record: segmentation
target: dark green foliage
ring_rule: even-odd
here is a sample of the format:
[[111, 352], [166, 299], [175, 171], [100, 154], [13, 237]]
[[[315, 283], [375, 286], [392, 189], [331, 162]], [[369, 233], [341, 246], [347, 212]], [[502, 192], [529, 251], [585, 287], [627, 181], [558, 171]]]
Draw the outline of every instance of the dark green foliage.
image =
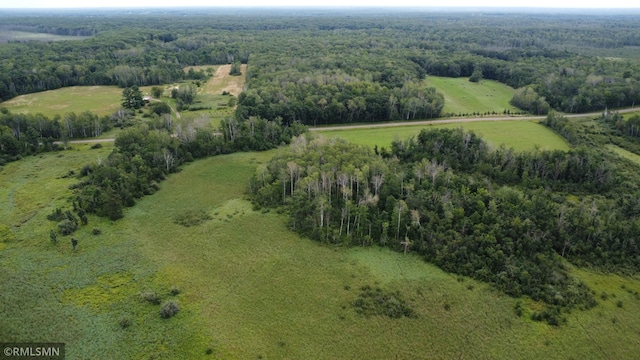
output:
[[163, 102], [154, 102], [154, 103], [150, 105], [150, 111], [158, 115], [169, 114], [173, 111], [172, 110], [171, 108], [167, 103]]
[[79, 223], [79, 219], [73, 214], [68, 210], [64, 212], [64, 219], [58, 223], [58, 229], [62, 235], [70, 235], [74, 233], [78, 229]]
[[623, 307], [623, 303], [620, 299], [619, 301], [617, 301], [616, 305], [618, 308], [622, 308]]
[[61, 208], [56, 208], [51, 214], [47, 215], [47, 219], [51, 221], [59, 222], [67, 218], [65, 214]]
[[125, 88], [123, 91], [123, 96], [121, 104], [123, 108], [128, 109], [139, 109], [144, 105], [142, 93], [136, 85]]
[[514, 311], [517, 316], [520, 317], [523, 315], [523, 309], [522, 302], [518, 300], [514, 305]]
[[91, 147], [91, 149], [99, 149], [103, 147], [104, 146], [100, 143], [95, 143], [97, 144], [93, 144]]
[[52, 119], [39, 114], [13, 114], [8, 111], [0, 115], [0, 165], [17, 160], [24, 156], [37, 154], [42, 152], [59, 150], [61, 146], [54, 144], [55, 140], [67, 141], [71, 139], [78, 138], [96, 137], [113, 127], [114, 123], [108, 116], [100, 117], [89, 112], [84, 112], [80, 114], [69, 113], [62, 117], [56, 116]]
[[170, 290], [170, 294], [174, 296], [175, 296], [181, 293], [181, 290], [176, 286], [172, 286]]
[[98, 228], [94, 227], [92, 231], [92, 234], [95, 235], [99, 235], [101, 234], [101, 230]]
[[368, 285], [362, 287], [357, 299], [351, 303], [352, 306], [357, 313], [367, 316], [384, 316], [395, 319], [406, 317], [413, 318], [417, 316], [413, 310], [409, 306], [398, 291], [394, 292], [385, 291], [380, 288], [375, 288]]
[[544, 115], [548, 113], [550, 109], [549, 105], [544, 98], [539, 95], [530, 87], [526, 87], [517, 89], [513, 97], [510, 101], [510, 104], [514, 106], [527, 111], [534, 114], [539, 115]]
[[151, 88], [151, 93], [152, 97], [157, 99], [161, 97], [163, 93], [163, 88], [155, 86]]
[[551, 325], [555, 326], [559, 326], [566, 323], [567, 321], [566, 317], [562, 315], [562, 309], [557, 306], [547, 306], [543, 311], [539, 312], [532, 312], [531, 319], [535, 321], [542, 321], [546, 322]]
[[233, 63], [230, 70], [229, 75], [234, 76], [238, 76], [242, 75], [241, 68], [241, 63], [236, 61], [236, 62]]
[[185, 227], [189, 227], [198, 225], [203, 223], [213, 218], [204, 210], [195, 211], [197, 210], [189, 210], [184, 213], [179, 214], [175, 217], [174, 222]]
[[131, 318], [125, 317], [124, 316], [120, 318], [118, 322], [120, 327], [123, 329], [125, 329], [131, 326], [132, 324]]
[[192, 84], [182, 84], [172, 90], [171, 95], [173, 99], [179, 100], [183, 104], [191, 104], [195, 98], [197, 94], [197, 87]]
[[161, 303], [161, 298], [159, 294], [158, 294], [154, 291], [145, 291], [140, 293], [140, 299], [145, 302], [147, 302], [151, 304], [158, 305]]
[[57, 232], [54, 230], [50, 230], [50, 239], [55, 246], [57, 243]]
[[180, 308], [176, 301], [170, 300], [162, 304], [160, 311], [159, 311], [161, 318], [167, 319], [172, 317], [176, 315], [180, 310]]
[[483, 75], [482, 70], [480, 67], [476, 66], [473, 72], [469, 78], [469, 81], [472, 82], [476, 83], [481, 81], [483, 79]]

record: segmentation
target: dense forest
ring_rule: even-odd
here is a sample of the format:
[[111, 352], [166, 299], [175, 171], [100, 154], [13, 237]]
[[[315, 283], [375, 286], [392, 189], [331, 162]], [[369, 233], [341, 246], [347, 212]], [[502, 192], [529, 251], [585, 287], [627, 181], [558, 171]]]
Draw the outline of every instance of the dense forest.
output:
[[631, 54], [640, 44], [640, 36], [635, 29], [639, 16], [632, 15], [479, 13], [412, 12], [375, 10], [346, 12], [315, 10], [294, 14], [291, 10], [206, 10], [200, 11], [175, 9], [130, 15], [114, 11], [95, 14], [76, 12], [65, 17], [15, 12], [0, 13], [4, 29], [92, 37], [78, 41], [10, 43], [0, 47], [0, 101], [23, 94], [74, 85], [117, 85], [122, 87], [169, 83], [191, 76], [181, 70], [186, 65], [248, 63], [248, 88], [238, 101], [237, 118], [259, 116], [270, 121], [280, 116], [286, 124], [298, 120], [307, 125], [437, 117], [442, 115], [443, 97], [424, 83], [427, 76], [468, 77], [473, 81], [492, 79], [520, 89], [511, 103], [529, 112], [544, 114], [550, 109], [576, 113], [635, 105], [640, 99], [640, 65], [629, 56], [614, 59], [609, 54]]

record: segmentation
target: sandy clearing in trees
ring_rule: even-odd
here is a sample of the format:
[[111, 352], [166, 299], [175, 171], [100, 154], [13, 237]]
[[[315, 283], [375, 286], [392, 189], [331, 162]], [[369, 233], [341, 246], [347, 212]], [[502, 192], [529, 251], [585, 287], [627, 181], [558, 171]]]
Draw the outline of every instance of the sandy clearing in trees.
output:
[[247, 65], [245, 64], [241, 65], [242, 76], [233, 76], [229, 75], [231, 64], [227, 65], [222, 65], [217, 68], [214, 75], [204, 86], [203, 92], [209, 94], [221, 94], [224, 90], [236, 96], [238, 96], [243, 90], [246, 78], [246, 73]]

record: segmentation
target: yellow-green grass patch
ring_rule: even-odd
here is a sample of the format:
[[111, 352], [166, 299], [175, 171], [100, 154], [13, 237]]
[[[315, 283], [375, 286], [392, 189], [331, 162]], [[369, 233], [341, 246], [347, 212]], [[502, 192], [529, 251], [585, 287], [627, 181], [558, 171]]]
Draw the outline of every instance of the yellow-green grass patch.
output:
[[621, 157], [629, 160], [635, 163], [640, 165], [640, 155], [639, 155], [612, 144], [607, 144], [606, 147]]
[[[121, 108], [123, 89], [115, 86], [74, 86], [64, 88], [23, 95], [17, 97], [7, 101], [0, 103], [0, 108], [6, 108], [14, 113], [27, 113], [34, 114], [41, 113], [48, 117], [52, 117], [58, 115], [62, 116], [71, 112], [79, 113], [89, 111], [98, 115], [109, 115]], [[144, 94], [149, 94], [151, 86], [139, 87]]]
[[0, 203], [4, 204], [0, 208], [0, 222], [9, 226], [20, 227], [35, 217], [42, 220], [45, 216], [42, 211], [58, 206], [66, 205], [67, 190], [70, 185], [78, 181], [73, 174], [79, 174], [83, 166], [88, 163], [106, 159], [114, 145], [106, 142], [101, 149], [91, 149], [92, 144], [72, 144], [69, 150], [42, 154], [29, 157], [22, 160], [6, 164], [0, 171]]
[[112, 86], [75, 86], [19, 96], [13, 99], [0, 103], [0, 107], [4, 107], [14, 113], [30, 113], [32, 114], [41, 113], [49, 117], [56, 115], [62, 116], [71, 112], [80, 113], [86, 111], [90, 111], [99, 115], [108, 115], [114, 112], [120, 108], [123, 89]]
[[[49, 236], [50, 230], [56, 229], [57, 224], [45, 218], [57, 207], [69, 207], [68, 199], [71, 195], [68, 186], [80, 180], [67, 176], [72, 169], [77, 174], [84, 164], [106, 158], [112, 146], [108, 144], [100, 149], [91, 149], [89, 144], [73, 145], [73, 150], [37, 155], [7, 164], [0, 171], [0, 225], [10, 228], [17, 240], [0, 244], [0, 266], [3, 270], [0, 274], [0, 337], [6, 341], [32, 341], [36, 339], [65, 342], [68, 358], [197, 358], [205, 353], [205, 342], [191, 327], [199, 321], [189, 303], [184, 303], [181, 295], [171, 295], [171, 285], [156, 275], [157, 269], [153, 262], [140, 256], [137, 240], [137, 227], [126, 228], [107, 220], [89, 216], [89, 225], [81, 228], [73, 236], [79, 240], [77, 250], [72, 249], [69, 237], [58, 235], [58, 243], [54, 245]], [[148, 289], [156, 290], [163, 300], [177, 300], [183, 310], [171, 319], [160, 319], [159, 306], [140, 301], [139, 293]], [[93, 234], [93, 228], [99, 229], [100, 235]]]
[[71, 36], [59, 35], [43, 33], [39, 33], [19, 31], [0, 31], [0, 43], [11, 41], [41, 41], [45, 42], [58, 41], [81, 40], [87, 39], [91, 37], [85, 36]]
[[443, 94], [445, 99], [445, 105], [442, 113], [457, 115], [461, 114], [484, 113], [496, 113], [501, 114], [507, 109], [511, 111], [521, 111], [509, 104], [515, 90], [507, 85], [491, 80], [483, 80], [477, 83], [470, 82], [467, 78], [459, 78], [437, 77], [429, 76], [426, 80], [427, 84], [436, 88], [439, 92]]
[[624, 120], [628, 120], [630, 118], [634, 116], [640, 116], [640, 111], [634, 111], [636, 112], [631, 112], [622, 114], [624, 119]]
[[388, 147], [396, 139], [404, 140], [416, 135], [423, 129], [457, 128], [461, 127], [467, 131], [472, 131], [479, 135], [492, 146], [497, 147], [501, 145], [513, 148], [517, 151], [526, 151], [538, 148], [542, 150], [568, 150], [569, 146], [565, 140], [551, 130], [535, 122], [525, 121], [483, 121], [478, 122], [420, 125], [380, 127], [365, 129], [352, 129], [324, 131], [317, 131], [327, 137], [341, 137], [352, 142], [369, 146]]

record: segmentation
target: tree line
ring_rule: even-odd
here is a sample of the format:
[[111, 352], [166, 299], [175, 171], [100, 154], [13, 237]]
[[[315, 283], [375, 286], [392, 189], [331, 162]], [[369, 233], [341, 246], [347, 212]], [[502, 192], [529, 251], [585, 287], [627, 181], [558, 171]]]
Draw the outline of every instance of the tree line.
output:
[[[96, 137], [116, 126], [124, 126], [130, 117], [129, 113], [122, 111], [117, 112], [110, 116], [99, 116], [88, 111], [78, 114], [72, 112], [62, 116], [56, 115], [52, 119], [42, 114], [15, 114], [3, 108], [0, 112], [0, 165], [27, 156], [42, 152], [50, 151], [64, 147], [69, 139]], [[55, 144], [56, 141], [62, 141], [62, 146]]]

